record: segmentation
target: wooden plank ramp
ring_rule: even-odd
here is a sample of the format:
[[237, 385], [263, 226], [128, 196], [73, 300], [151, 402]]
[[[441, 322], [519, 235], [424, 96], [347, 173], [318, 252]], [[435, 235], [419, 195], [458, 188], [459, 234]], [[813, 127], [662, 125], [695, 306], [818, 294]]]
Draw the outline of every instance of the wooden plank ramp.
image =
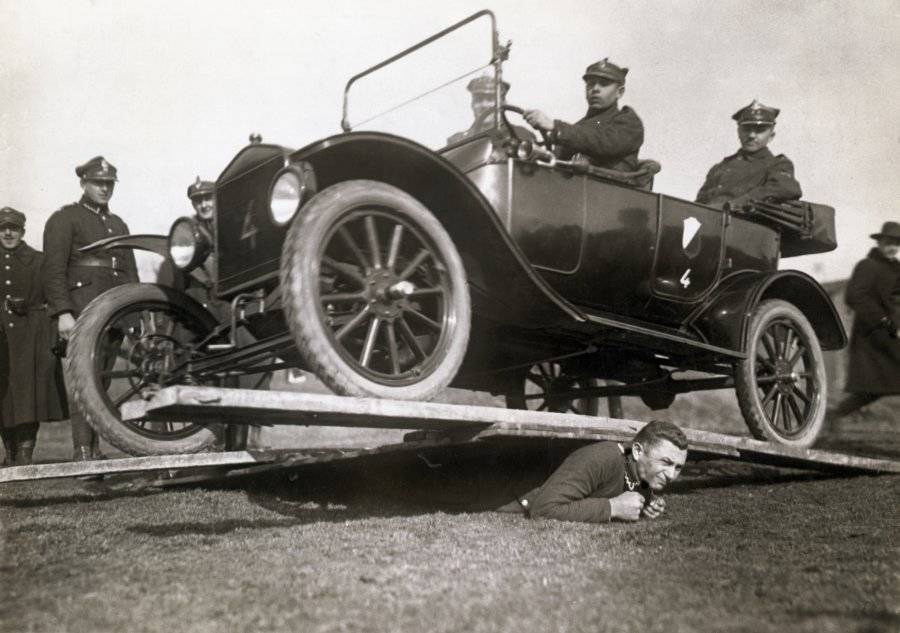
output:
[[[0, 468], [0, 483], [29, 480], [155, 471], [177, 472], [171, 483], [185, 483], [191, 480], [190, 472], [206, 471], [196, 477], [197, 481], [275, 469], [356, 458], [371, 455], [449, 447], [475, 443], [500, 443], [509, 438], [536, 441], [555, 439], [588, 442], [607, 440], [628, 442], [645, 423], [641, 421], [489, 407], [342, 397], [331, 395], [202, 387], [175, 386], [159, 391], [151, 400], [127, 403], [122, 412], [127, 419], [226, 421], [230, 423], [278, 424], [415, 430], [404, 443], [370, 447], [336, 448], [292, 448], [145, 457]], [[845, 472], [900, 473], [900, 461], [778, 445], [749, 438], [690, 429], [684, 429], [689, 441], [690, 457], [715, 457], [797, 468]]]
[[[128, 417], [166, 420], [191, 419], [222, 420], [237, 423], [281, 424], [427, 430], [446, 433], [445, 440], [470, 441], [508, 437], [561, 438], [589, 441], [611, 440], [628, 441], [646, 422], [597, 416], [516, 410], [494, 407], [347, 397], [304, 393], [199, 387], [175, 386], [160, 391], [150, 400], [127, 404], [122, 413]], [[685, 429], [692, 453], [802, 468], [846, 469], [876, 472], [900, 472], [900, 461], [851, 455], [829, 451], [791, 447], [744, 437], [690, 429]]]

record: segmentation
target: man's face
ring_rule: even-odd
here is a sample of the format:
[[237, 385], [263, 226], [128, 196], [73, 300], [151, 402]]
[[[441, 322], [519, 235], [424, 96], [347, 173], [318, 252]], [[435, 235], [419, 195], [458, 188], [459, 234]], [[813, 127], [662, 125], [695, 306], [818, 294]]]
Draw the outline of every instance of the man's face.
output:
[[620, 97], [624, 94], [625, 86], [605, 77], [588, 77], [585, 81], [585, 91], [587, 102], [592, 109], [603, 110], [615, 104]]
[[213, 217], [215, 213], [215, 198], [213, 194], [208, 194], [193, 199], [192, 202], [194, 208], [197, 216], [202, 220], [206, 221], [210, 221]]
[[638, 475], [641, 480], [649, 485], [654, 492], [662, 491], [665, 487], [679, 476], [686, 459], [687, 451], [679, 448], [667, 440], [660, 440], [651, 444], [646, 448], [639, 443], [634, 444], [632, 450]]
[[775, 135], [774, 126], [768, 125], [738, 125], [738, 133], [742, 149], [748, 153], [754, 153], [766, 147]]
[[15, 225], [7, 224], [0, 227], [0, 244], [6, 249], [15, 249], [20, 243], [24, 234], [24, 228]]
[[900, 254], [900, 238], [883, 237], [877, 239], [877, 247], [884, 256], [889, 259], [897, 259]]
[[[484, 123], [489, 121], [489, 116], [487, 113], [491, 111], [494, 105], [494, 96], [489, 93], [473, 93], [472, 96], [471, 106], [475, 120], [478, 121], [480, 120]], [[484, 120], [480, 118], [484, 116]]]
[[115, 181], [107, 180], [82, 180], [81, 185], [85, 193], [90, 200], [97, 204], [103, 205], [107, 204], [112, 197], [115, 185]]

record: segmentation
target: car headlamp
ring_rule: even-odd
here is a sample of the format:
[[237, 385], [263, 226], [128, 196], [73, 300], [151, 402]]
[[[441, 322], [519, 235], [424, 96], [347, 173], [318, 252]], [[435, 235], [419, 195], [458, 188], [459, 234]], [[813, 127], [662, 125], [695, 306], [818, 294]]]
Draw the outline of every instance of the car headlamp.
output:
[[315, 177], [312, 167], [308, 163], [302, 162], [288, 165], [276, 175], [271, 187], [269, 199], [269, 211], [272, 219], [276, 225], [281, 226], [288, 224], [302, 205], [315, 191]]
[[168, 250], [175, 267], [183, 271], [189, 271], [202, 263], [211, 250], [211, 242], [207, 232], [194, 217], [184, 217], [176, 220], [170, 231], [168, 243]]

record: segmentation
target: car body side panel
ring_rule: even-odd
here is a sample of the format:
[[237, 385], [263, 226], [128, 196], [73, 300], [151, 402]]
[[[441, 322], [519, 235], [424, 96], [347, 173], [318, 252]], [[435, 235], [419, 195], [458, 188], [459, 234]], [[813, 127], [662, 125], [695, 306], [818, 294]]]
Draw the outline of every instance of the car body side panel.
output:
[[[439, 219], [452, 237], [465, 265], [476, 314], [527, 327], [550, 327], [584, 320], [584, 314], [572, 304], [558, 296], [530, 266], [519, 248], [513, 242], [501, 220], [476, 186], [449, 162], [418, 144], [385, 134], [359, 132], [329, 138], [295, 152], [290, 159], [307, 161], [313, 166], [320, 191], [339, 182], [357, 179], [375, 180], [393, 185], [415, 197]], [[273, 262], [269, 275], [277, 275], [277, 262]]]
[[760, 302], [769, 299], [780, 299], [793, 304], [802, 311], [813, 327], [824, 350], [840, 349], [846, 345], [847, 337], [842, 323], [827, 293], [814, 279], [798, 271], [786, 270], [772, 273], [747, 271], [736, 274], [723, 281], [710, 301], [698, 312], [693, 324], [710, 343], [726, 348], [746, 351], [749, 317]]

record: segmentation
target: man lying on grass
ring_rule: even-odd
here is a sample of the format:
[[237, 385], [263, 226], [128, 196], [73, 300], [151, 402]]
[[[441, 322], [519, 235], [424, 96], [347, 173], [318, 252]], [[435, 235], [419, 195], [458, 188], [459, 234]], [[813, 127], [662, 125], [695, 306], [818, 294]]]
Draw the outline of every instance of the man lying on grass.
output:
[[635, 521], [642, 517], [655, 518], [661, 516], [665, 509], [665, 499], [656, 495], [678, 477], [685, 462], [688, 444], [684, 433], [674, 424], [664, 421], [651, 421], [635, 435], [630, 451], [617, 442], [600, 442], [580, 448], [569, 455], [543, 485], [524, 496], [517, 503], [500, 509], [507, 510], [516, 505], [529, 516], [581, 522], [604, 523], [612, 520]]

